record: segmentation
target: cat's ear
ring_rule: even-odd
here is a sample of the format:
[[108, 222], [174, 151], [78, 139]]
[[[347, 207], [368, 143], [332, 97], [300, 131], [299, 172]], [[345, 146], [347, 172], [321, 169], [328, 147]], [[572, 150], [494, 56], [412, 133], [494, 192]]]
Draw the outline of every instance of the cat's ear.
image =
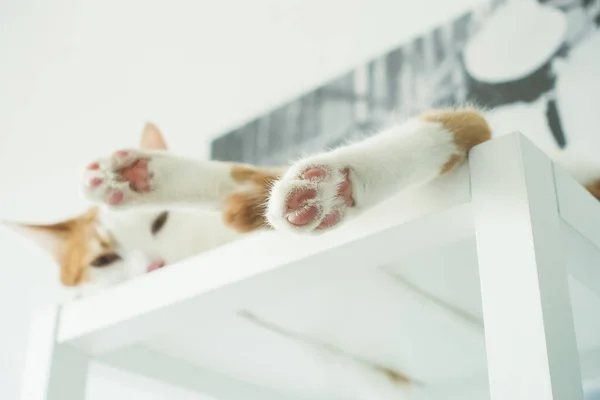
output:
[[140, 148], [144, 150], [167, 150], [167, 146], [163, 136], [161, 132], [155, 124], [148, 122], [145, 126], [142, 133], [140, 144]]
[[56, 258], [60, 256], [64, 244], [68, 239], [72, 232], [73, 228], [73, 221], [65, 221], [59, 223], [44, 225], [35, 225], [10, 222], [4, 222], [5, 225], [33, 242]]

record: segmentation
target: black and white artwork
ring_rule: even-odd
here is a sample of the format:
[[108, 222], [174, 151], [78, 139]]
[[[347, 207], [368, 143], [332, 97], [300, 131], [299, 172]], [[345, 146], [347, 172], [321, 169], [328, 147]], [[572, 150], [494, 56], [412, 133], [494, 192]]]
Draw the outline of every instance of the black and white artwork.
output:
[[213, 159], [268, 165], [284, 163], [298, 156], [336, 146], [355, 137], [368, 135], [399, 118], [431, 107], [450, 106], [469, 102], [489, 110], [489, 118], [496, 133], [523, 132], [541, 146], [585, 153], [594, 157], [600, 148], [600, 108], [597, 104], [597, 95], [600, 91], [600, 0], [542, 0], [538, 1], [496, 0], [472, 11], [306, 94], [214, 140], [212, 144]]

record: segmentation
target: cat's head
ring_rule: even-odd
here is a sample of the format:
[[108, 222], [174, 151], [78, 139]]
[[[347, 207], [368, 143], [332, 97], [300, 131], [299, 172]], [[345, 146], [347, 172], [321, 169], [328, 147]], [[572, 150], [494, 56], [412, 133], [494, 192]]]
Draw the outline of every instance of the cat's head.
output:
[[[71, 219], [53, 224], [39, 225], [9, 223], [12, 228], [32, 240], [51, 254], [60, 268], [60, 280], [64, 286], [74, 288], [74, 294], [80, 295], [121, 282], [135, 276], [154, 270], [230, 240], [235, 234], [223, 226], [219, 213], [196, 213], [192, 214], [173, 210], [144, 210], [120, 212], [111, 212], [102, 208], [92, 207], [80, 215]], [[147, 124], [142, 133], [140, 148], [148, 150], [166, 150], [167, 146], [161, 132], [152, 124]]]

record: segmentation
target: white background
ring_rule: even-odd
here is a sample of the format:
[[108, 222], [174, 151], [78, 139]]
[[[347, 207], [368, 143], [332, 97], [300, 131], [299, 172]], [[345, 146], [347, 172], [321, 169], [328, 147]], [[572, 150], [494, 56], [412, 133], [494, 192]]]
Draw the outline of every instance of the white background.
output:
[[[211, 1], [85, 0], [6, 0], [0, 3], [0, 219], [47, 222], [74, 215], [86, 207], [76, 191], [81, 165], [116, 148], [135, 145], [144, 122], [151, 119], [162, 128], [174, 152], [207, 158], [211, 138], [358, 65], [452, 18], [485, 0], [228, 0]], [[44, 299], [56, 288], [57, 269], [45, 254], [11, 232], [0, 227], [0, 399], [17, 399], [30, 312], [36, 303]], [[196, 395], [101, 366], [93, 366], [88, 399], [200, 399]]]

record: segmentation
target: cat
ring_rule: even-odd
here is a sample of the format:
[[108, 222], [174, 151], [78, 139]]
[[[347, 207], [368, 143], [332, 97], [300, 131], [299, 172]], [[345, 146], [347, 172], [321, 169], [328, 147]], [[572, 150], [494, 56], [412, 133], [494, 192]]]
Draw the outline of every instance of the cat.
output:
[[[362, 212], [395, 193], [409, 187], [423, 184], [451, 171], [465, 160], [470, 149], [492, 138], [492, 130], [483, 113], [474, 108], [466, 108], [432, 110], [363, 140], [303, 159], [287, 168], [267, 169], [214, 161], [198, 161], [160, 152], [124, 150], [90, 164], [83, 178], [83, 195], [92, 202], [104, 204], [112, 209], [121, 210], [150, 205], [193, 205], [208, 209], [223, 211], [227, 225], [242, 232], [249, 232], [264, 226], [264, 222], [278, 230], [300, 233], [321, 233], [340, 225], [346, 217]], [[600, 198], [600, 185], [598, 179], [590, 179], [589, 170], [600, 171], [600, 167], [587, 167], [587, 175], [580, 180], [596, 198]], [[263, 214], [259, 203], [265, 199], [265, 187], [269, 187], [268, 200]], [[253, 189], [257, 184], [262, 188], [258, 193]]]
[[[227, 212], [223, 215], [217, 211], [196, 211], [191, 213], [180, 210], [133, 210], [127, 213], [116, 213], [104, 207], [92, 206], [81, 214], [65, 221], [41, 225], [12, 222], [3, 222], [10, 228], [32, 240], [49, 253], [59, 266], [60, 280], [65, 289], [61, 302], [89, 295], [134, 277], [163, 267], [235, 239], [243, 232], [254, 229], [265, 224], [260, 210], [267, 197], [269, 181], [275, 176], [241, 168], [234, 168], [233, 173], [241, 184], [232, 186], [230, 196], [225, 198], [228, 205]], [[140, 148], [144, 151], [167, 152], [166, 142], [161, 132], [154, 124], [148, 123], [141, 133]], [[223, 223], [223, 218], [240, 228], [236, 230]]]
[[[165, 138], [154, 124], [147, 124], [142, 133], [139, 150], [117, 151], [108, 159], [102, 159], [89, 164], [84, 173], [83, 194], [94, 203], [103, 203], [109, 207], [92, 207], [80, 215], [68, 220], [46, 225], [7, 223], [11, 227], [30, 238], [51, 254], [60, 267], [60, 281], [66, 288], [74, 288], [73, 295], [79, 297], [199, 253], [235, 239], [241, 234], [269, 227], [300, 232], [321, 232], [338, 224], [348, 214], [360, 212], [386, 196], [408, 185], [423, 183], [449, 171], [463, 160], [471, 146], [489, 139], [490, 130], [481, 114], [471, 108], [452, 111], [433, 111], [360, 142], [305, 159], [290, 167], [262, 168], [234, 163], [190, 160], [168, 153]], [[205, 210], [186, 213], [180, 210], [151, 210], [138, 207], [142, 205], [174, 205], [199, 205]], [[188, 242], [165, 235], [162, 231], [174, 224], [178, 229], [189, 230], [189, 234], [176, 236], [188, 238]], [[110, 211], [128, 209], [128, 213]]]

